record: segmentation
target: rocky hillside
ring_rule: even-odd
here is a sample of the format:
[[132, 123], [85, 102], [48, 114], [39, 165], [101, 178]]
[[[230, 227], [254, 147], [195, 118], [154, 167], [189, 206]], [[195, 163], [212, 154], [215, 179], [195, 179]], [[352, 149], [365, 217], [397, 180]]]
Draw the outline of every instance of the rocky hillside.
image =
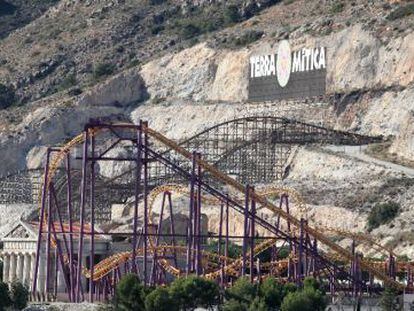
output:
[[[0, 41], [0, 106], [7, 108], [0, 111], [0, 157], [5, 160], [0, 167], [0, 175], [39, 166], [42, 153], [42, 146], [60, 144], [81, 131], [84, 122], [93, 117], [108, 117], [132, 120], [147, 119], [152, 127], [175, 139], [182, 139], [218, 122], [247, 115], [268, 115], [283, 116], [361, 133], [389, 137], [388, 145], [373, 155], [394, 161], [408, 163], [414, 159], [414, 5], [412, 1], [268, 0], [216, 1], [156, 1], [109, 0], [93, 1], [61, 0], [32, 22], [11, 32]], [[291, 174], [286, 182], [303, 193], [312, 210], [314, 221], [341, 226], [340, 215], [346, 213], [353, 230], [367, 230], [366, 219], [377, 203], [396, 202], [400, 207], [397, 218], [372, 230], [379, 238], [411, 256], [414, 223], [409, 220], [414, 212], [414, 198], [413, 177], [387, 166], [361, 160], [340, 152], [306, 148], [299, 151], [294, 161]], [[327, 47], [327, 93], [324, 98], [295, 101], [252, 103], [247, 102], [249, 54], [274, 50], [281, 39], [288, 39], [294, 48], [315, 45]], [[338, 219], [332, 222], [329, 211], [335, 211]]]

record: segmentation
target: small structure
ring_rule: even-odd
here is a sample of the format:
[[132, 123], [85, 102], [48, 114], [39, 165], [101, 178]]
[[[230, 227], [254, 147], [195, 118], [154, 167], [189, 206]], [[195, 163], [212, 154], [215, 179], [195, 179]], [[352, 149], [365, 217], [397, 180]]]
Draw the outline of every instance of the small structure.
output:
[[[28, 222], [20, 221], [2, 239], [3, 245], [3, 249], [0, 254], [3, 260], [3, 282], [10, 284], [15, 281], [20, 281], [32, 291], [36, 257], [37, 239], [39, 228], [39, 222]], [[41, 297], [45, 297], [46, 292], [63, 293], [67, 292], [67, 288], [65, 284], [65, 277], [69, 277], [67, 269], [62, 269], [57, 254], [56, 248], [53, 247], [49, 256], [49, 261], [47, 257], [46, 247], [40, 248], [39, 267], [36, 289], [37, 295]], [[107, 256], [110, 249], [110, 244], [111, 239], [99, 234], [95, 229], [96, 234], [95, 249], [95, 256], [94, 260], [98, 261]], [[89, 244], [86, 240], [83, 246], [83, 258], [82, 262], [88, 263], [90, 258], [86, 255], [90, 253], [90, 248]], [[73, 256], [77, 259], [78, 249], [78, 243], [79, 233], [73, 234]], [[54, 226], [62, 232], [68, 232], [70, 227], [64, 223], [62, 229], [57, 222]], [[50, 278], [55, 280], [46, 288], [47, 284], [46, 280], [48, 267]], [[81, 280], [83, 288], [87, 289], [88, 280], [83, 276]], [[79, 224], [73, 224], [73, 232], [79, 232]], [[85, 224], [85, 233], [90, 229], [90, 225]], [[45, 235], [42, 239], [47, 239]]]

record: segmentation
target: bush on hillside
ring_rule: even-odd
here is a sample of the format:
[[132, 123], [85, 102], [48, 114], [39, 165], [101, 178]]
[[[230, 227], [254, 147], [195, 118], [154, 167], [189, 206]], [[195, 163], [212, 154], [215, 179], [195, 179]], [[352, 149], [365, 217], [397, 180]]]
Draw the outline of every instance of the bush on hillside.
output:
[[237, 6], [233, 5], [230, 5], [224, 9], [223, 17], [226, 24], [230, 24], [237, 23], [240, 19], [239, 11], [238, 10]]
[[111, 75], [114, 71], [116, 66], [110, 63], [100, 63], [96, 65], [93, 70], [93, 77], [96, 79], [98, 79], [102, 77]]
[[13, 282], [11, 286], [11, 298], [14, 308], [20, 310], [24, 309], [27, 305], [29, 297], [29, 292], [26, 286], [25, 286], [20, 282]]
[[391, 21], [399, 19], [414, 14], [414, 3], [413, 3], [402, 6], [401, 6], [396, 9], [389, 14], [386, 18]]
[[263, 31], [253, 30], [249, 30], [237, 37], [230, 38], [227, 44], [230, 48], [240, 48], [252, 43], [258, 40], [262, 37], [264, 33]]
[[383, 224], [385, 224], [389, 222], [395, 218], [398, 214], [400, 209], [400, 205], [398, 203], [394, 202], [386, 202], [388, 203], [376, 204], [372, 209], [368, 217], [368, 230], [371, 230], [376, 228]]
[[7, 108], [12, 105], [16, 102], [16, 98], [14, 88], [10, 86], [10, 87], [0, 83], [0, 109], [4, 109]]

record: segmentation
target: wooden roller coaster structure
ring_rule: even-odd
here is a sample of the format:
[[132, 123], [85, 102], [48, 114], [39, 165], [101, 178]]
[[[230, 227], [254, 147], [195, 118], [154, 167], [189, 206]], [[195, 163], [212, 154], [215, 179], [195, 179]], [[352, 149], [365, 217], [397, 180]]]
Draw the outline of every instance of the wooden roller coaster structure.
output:
[[[56, 255], [55, 276], [58, 270], [64, 275], [65, 291], [69, 300], [75, 302], [86, 300], [105, 299], [114, 294], [114, 288], [123, 273], [137, 273], [145, 285], [164, 284], [177, 277], [183, 277], [194, 274], [216, 281], [224, 288], [241, 276], [248, 276], [252, 282], [259, 282], [267, 276], [277, 276], [283, 281], [301, 283], [306, 276], [314, 276], [326, 283], [332, 295], [341, 292], [355, 296], [372, 293], [386, 286], [391, 286], [401, 291], [412, 290], [412, 263], [397, 262], [396, 254], [368, 236], [337, 229], [312, 227], [307, 221], [306, 205], [295, 189], [273, 186], [258, 191], [251, 185], [245, 185], [221, 171], [218, 167], [206, 160], [198, 149], [192, 152], [149, 127], [143, 120], [138, 125], [126, 123], [113, 124], [94, 121], [86, 125], [84, 131], [62, 147], [48, 149], [43, 183], [39, 197], [39, 227], [34, 275], [32, 289], [34, 296], [39, 296], [37, 285], [40, 251], [45, 243], [46, 257], [46, 284], [43, 297], [50, 298], [56, 291], [56, 279], [53, 275], [51, 260], [52, 249]], [[95, 253], [95, 240], [97, 235], [116, 235], [110, 232], [98, 232], [95, 228], [95, 182], [99, 163], [107, 161], [132, 163], [134, 195], [130, 202], [133, 212], [132, 230], [121, 234], [128, 237], [130, 247], [129, 251], [115, 253], [97, 263]], [[155, 164], [180, 177], [181, 184], [167, 184], [156, 187], [151, 182], [150, 168]], [[387, 254], [388, 260], [373, 261], [356, 252], [355, 242], [370, 242], [374, 248]], [[203, 209], [206, 205], [210, 209], [217, 209], [219, 229], [214, 233], [204, 232], [202, 221]], [[173, 206], [172, 194], [178, 194], [188, 198], [184, 212], [186, 230], [181, 233], [176, 231], [176, 215], [184, 211]], [[81, 181], [79, 189], [79, 202], [74, 202], [76, 190], [71, 183], [72, 164], [76, 160], [80, 145], [82, 147], [81, 166]], [[65, 202], [59, 202], [54, 184], [58, 172], [66, 178]], [[340, 246], [331, 239], [332, 234], [350, 238], [353, 242], [351, 250]], [[228, 254], [231, 241], [238, 241], [241, 246], [241, 255], [233, 258]], [[243, 223], [241, 235], [231, 234], [230, 225], [238, 219], [235, 215], [239, 215], [239, 220]], [[129, 155], [111, 153], [117, 146], [127, 146], [133, 151]], [[89, 261], [84, 261], [84, 245], [89, 238]], [[217, 240], [217, 249], [213, 251], [206, 246], [209, 240]], [[155, 213], [157, 198], [162, 195], [159, 213]], [[404, 282], [397, 281], [397, 273], [406, 275]], [[87, 289], [82, 286], [82, 278], [88, 279]], [[79, 223], [77, 232], [73, 229], [75, 221]], [[167, 208], [170, 220], [165, 219]], [[281, 256], [282, 250], [286, 250], [287, 255]]]

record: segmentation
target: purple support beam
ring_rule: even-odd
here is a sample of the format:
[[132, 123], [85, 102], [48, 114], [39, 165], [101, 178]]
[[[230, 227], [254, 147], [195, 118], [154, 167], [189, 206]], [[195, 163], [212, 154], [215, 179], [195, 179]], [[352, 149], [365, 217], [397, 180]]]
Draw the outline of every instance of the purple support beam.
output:
[[[160, 237], [161, 233], [162, 235], [162, 228], [164, 211], [165, 203], [167, 195], [167, 193], [164, 193], [163, 195], [160, 213], [159, 220], [156, 233], [157, 233], [156, 237], [155, 248], [159, 247]], [[157, 254], [155, 249], [153, 256], [152, 269], [150, 277], [150, 284], [153, 285], [155, 284], [156, 280], [155, 281], [157, 270], [156, 272], [157, 258]]]
[[[251, 202], [251, 214], [250, 235], [250, 256], [249, 260], [250, 262], [250, 280], [252, 284], [254, 280], [254, 257], [255, 237], [255, 226], [256, 208], [256, 204], [254, 200], [254, 198]], [[251, 191], [254, 192], [254, 188], [252, 186]]]
[[[196, 273], [199, 277], [202, 273], [201, 256], [201, 207], [202, 204], [201, 199], [202, 188], [201, 190], [201, 183], [202, 173], [201, 166], [198, 165], [197, 170], [198, 183], [197, 196], [197, 202], [196, 207], [197, 211], [196, 224], [197, 231], [196, 229], [196, 263], [195, 265], [196, 269]], [[199, 152], [197, 155], [197, 159], [201, 159], [201, 155]]]
[[229, 196], [227, 193], [226, 198], [226, 229], [225, 246], [225, 255], [226, 259], [225, 262], [225, 266], [227, 266], [227, 260], [229, 253], [228, 255], [229, 243]]
[[[137, 241], [138, 219], [138, 205], [140, 190], [141, 179], [142, 167], [142, 133], [141, 129], [136, 130], [137, 138], [137, 155], [136, 159], [135, 182], [135, 192], [134, 211], [133, 228], [132, 251], [132, 259], [134, 272], [137, 273], [136, 255]], [[142, 120], [139, 124], [142, 125]]]
[[39, 262], [41, 250], [41, 246], [43, 226], [47, 196], [47, 192], [48, 178], [49, 170], [50, 154], [51, 152], [49, 147], [47, 150], [45, 169], [44, 179], [43, 184], [40, 215], [39, 224], [37, 243], [36, 249], [35, 268], [33, 278], [32, 290], [33, 296], [36, 296], [37, 283], [39, 266]]
[[70, 288], [68, 289], [69, 293], [70, 301], [74, 303], [75, 295], [75, 280], [74, 253], [73, 236], [72, 231], [73, 233], [72, 210], [72, 189], [71, 172], [70, 155], [69, 152], [66, 156], [66, 165], [67, 187], [67, 209], [69, 225], [69, 232], [70, 230], [69, 239], [69, 268]]
[[[167, 191], [169, 208], [170, 216], [170, 233], [172, 236], [171, 242], [173, 246], [173, 247], [177, 246], [176, 245], [175, 234], [175, 228], [174, 219], [172, 202], [171, 193]], [[173, 258], [175, 266], [176, 267], [178, 267], [176, 249], [174, 248], [173, 252]]]
[[88, 140], [88, 127], [86, 127], [84, 133], [83, 155], [82, 166], [82, 180], [81, 184], [80, 205], [80, 224], [79, 235], [78, 252], [78, 256], [76, 282], [76, 302], [80, 302], [80, 294], [82, 290], [81, 282], [82, 272], [82, 262], [84, 235], [85, 211], [86, 200], [87, 178], [87, 172]]
[[[148, 153], [147, 148], [145, 148], [144, 153], [144, 182], [143, 186], [144, 196], [144, 241], [143, 239], [144, 247], [144, 254], [143, 258], [144, 262], [143, 264], [144, 282], [144, 286], [146, 286], [148, 279], [147, 275], [148, 269], [147, 270], [148, 248], [148, 193]], [[144, 145], [148, 148], [148, 135], [146, 131], [144, 134]], [[142, 127], [147, 128], [149, 124], [146, 122], [142, 122]]]
[[222, 201], [220, 204], [220, 209], [219, 224], [218, 241], [218, 247], [217, 252], [219, 256], [221, 255], [222, 237], [223, 218], [223, 214], [224, 204]]
[[192, 248], [193, 234], [192, 230], [193, 226], [193, 213], [195, 194], [195, 188], [196, 160], [196, 154], [197, 153], [193, 152], [192, 166], [192, 170], [190, 182], [190, 195], [189, 212], [189, 216], [187, 230], [188, 237], [187, 238], [187, 251], [186, 274], [187, 277], [190, 273], [191, 271], [192, 253]]
[[[95, 249], [95, 161], [91, 161], [90, 184], [90, 231], [91, 229], [90, 236], [90, 269], [91, 277], [89, 280], [89, 301], [93, 304], [94, 296], [94, 283], [93, 279], [94, 271]], [[93, 158], [95, 155], [95, 139], [94, 135], [91, 135], [90, 140], [91, 150], [91, 154]]]
[[48, 300], [48, 292], [50, 287], [51, 271], [51, 238], [52, 216], [52, 211], [53, 213], [52, 204], [52, 195], [50, 191], [49, 192], [48, 205], [48, 209], [47, 214], [48, 212], [47, 223], [47, 235], [46, 256], [46, 284], [45, 288], [46, 300]]
[[247, 250], [248, 230], [248, 218], [250, 198], [250, 186], [246, 184], [245, 196], [244, 217], [243, 245], [242, 246], [242, 268], [241, 275], [245, 277], [246, 267], [246, 258]]

